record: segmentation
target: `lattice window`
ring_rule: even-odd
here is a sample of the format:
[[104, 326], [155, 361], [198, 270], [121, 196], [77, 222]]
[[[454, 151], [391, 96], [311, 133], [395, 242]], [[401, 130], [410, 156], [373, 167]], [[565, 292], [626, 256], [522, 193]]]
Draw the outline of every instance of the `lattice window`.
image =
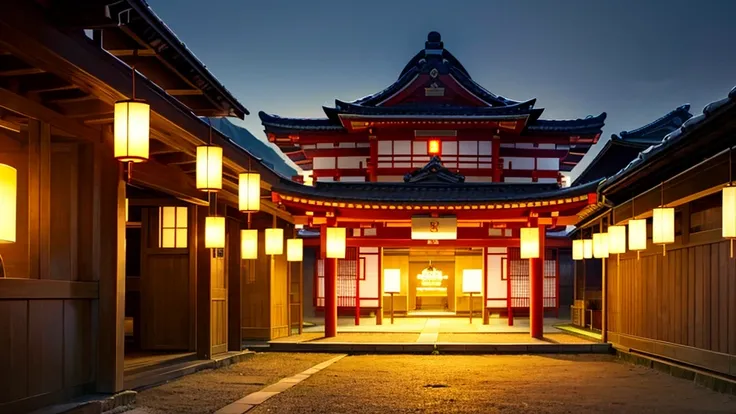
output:
[[159, 208], [159, 248], [186, 248], [188, 236], [187, 223], [188, 211], [187, 207], [178, 207], [168, 206]]

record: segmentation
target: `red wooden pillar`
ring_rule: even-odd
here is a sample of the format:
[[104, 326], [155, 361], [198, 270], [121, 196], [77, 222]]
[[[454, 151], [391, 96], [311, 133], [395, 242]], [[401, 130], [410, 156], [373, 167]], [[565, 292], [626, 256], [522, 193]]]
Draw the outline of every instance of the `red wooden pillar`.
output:
[[326, 228], [328, 227], [323, 225], [321, 229], [321, 241], [322, 257], [324, 265], [324, 290], [325, 294], [324, 303], [325, 329], [325, 337], [335, 337], [337, 328], [337, 292], [336, 288], [337, 280], [337, 263], [338, 259], [331, 258], [327, 258], [325, 254], [327, 250], [326, 243]]
[[500, 135], [494, 135], [492, 139], [492, 147], [491, 151], [492, 161], [492, 170], [493, 168], [492, 177], [492, 182], [501, 182], [501, 177], [502, 167], [500, 157]]
[[368, 180], [371, 182], [377, 182], [377, 168], [378, 164], [377, 161], [378, 153], [377, 140], [375, 135], [369, 135], [370, 154], [370, 158], [368, 161]]
[[356, 326], [360, 326], [360, 285], [361, 275], [360, 256], [360, 252], [359, 248], [356, 248], [356, 277], [355, 300], [355, 320], [354, 322]]
[[530, 259], [530, 333], [532, 338], [542, 339], [543, 335], [544, 315], [543, 287], [544, 279], [544, 272], [545, 238], [546, 234], [544, 226], [539, 226], [539, 257], [535, 259]]

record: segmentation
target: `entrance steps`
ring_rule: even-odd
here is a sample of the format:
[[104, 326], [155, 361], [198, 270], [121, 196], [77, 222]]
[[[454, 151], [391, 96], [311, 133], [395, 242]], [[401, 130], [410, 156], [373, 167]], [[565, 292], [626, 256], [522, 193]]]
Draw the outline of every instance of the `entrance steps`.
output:
[[304, 352], [327, 353], [368, 354], [505, 354], [609, 354], [613, 352], [610, 344], [594, 343], [582, 343], [560, 344], [552, 343], [518, 344], [446, 343], [364, 343], [337, 342], [271, 342], [268, 351], [275, 352]]

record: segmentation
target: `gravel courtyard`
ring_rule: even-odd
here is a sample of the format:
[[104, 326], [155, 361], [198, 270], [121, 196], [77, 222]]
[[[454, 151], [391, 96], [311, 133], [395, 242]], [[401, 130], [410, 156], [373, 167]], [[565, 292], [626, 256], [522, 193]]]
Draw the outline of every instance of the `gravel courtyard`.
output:
[[470, 413], [727, 413], [736, 413], [736, 397], [717, 393], [688, 382], [649, 369], [620, 362], [607, 355], [493, 356], [448, 356], [366, 355], [346, 357], [290, 389], [253, 408], [248, 413]]

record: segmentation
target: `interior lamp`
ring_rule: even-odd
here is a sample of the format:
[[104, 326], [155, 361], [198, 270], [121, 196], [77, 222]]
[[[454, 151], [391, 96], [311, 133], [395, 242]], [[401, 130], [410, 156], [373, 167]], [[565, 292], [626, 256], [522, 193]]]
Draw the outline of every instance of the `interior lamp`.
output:
[[440, 141], [438, 140], [429, 140], [428, 143], [427, 151], [429, 155], [439, 155], [440, 151]]
[[266, 228], [265, 231], [265, 253], [269, 255], [279, 255], [283, 254], [284, 232], [282, 228]]
[[[16, 233], [17, 171], [16, 169], [8, 165], [0, 163], [0, 212], [3, 212], [0, 216], [0, 244], [12, 243], [16, 242]], [[0, 254], [0, 278], [6, 277], [4, 263]]]
[[346, 229], [339, 227], [326, 227], [326, 257], [328, 258], [345, 259], [346, 243]]
[[303, 239], [296, 238], [286, 240], [287, 256], [287, 261], [292, 262], [301, 262], [303, 259]]
[[520, 228], [520, 257], [523, 259], [539, 258], [540, 254], [539, 249], [539, 240], [540, 230], [536, 227], [529, 228]]
[[222, 189], [222, 164], [223, 148], [212, 145], [205, 145], [196, 148], [196, 189], [207, 192], [215, 192]]
[[254, 229], [245, 229], [241, 231], [241, 259], [257, 259], [258, 255], [258, 230]]
[[390, 268], [385, 268], [384, 271], [384, 280], [383, 287], [384, 293], [388, 293], [391, 297], [390, 319], [392, 325], [394, 322], [394, 295], [400, 293], [401, 279], [401, 273], [400, 269]]

